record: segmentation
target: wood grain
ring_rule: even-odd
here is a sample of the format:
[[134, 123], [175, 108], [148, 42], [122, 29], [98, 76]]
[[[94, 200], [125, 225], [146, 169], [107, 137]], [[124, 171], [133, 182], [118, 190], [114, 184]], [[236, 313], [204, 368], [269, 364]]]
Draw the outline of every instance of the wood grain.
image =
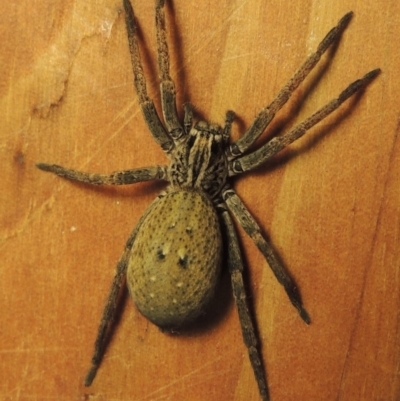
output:
[[[354, 0], [284, 2], [275, 0], [219, 1], [190, 2], [175, 0], [167, 9], [173, 77], [178, 87], [178, 103], [193, 102], [199, 116], [222, 124], [226, 109], [233, 109], [240, 116], [233, 129], [237, 138], [344, 13], [353, 9], [354, 17], [336, 49], [328, 54], [277, 117], [260, 142], [300, 121], [339, 93], [347, 84], [378, 66], [384, 72], [363, 92], [256, 173], [239, 179], [234, 187], [269, 237], [299, 286], [313, 322], [308, 328], [299, 317], [252, 242], [240, 231], [267, 372], [272, 400], [342, 401], [373, 400], [396, 401], [400, 399], [399, 359], [400, 355], [399, 311], [400, 307], [400, 159], [399, 118], [400, 3], [396, 0], [359, 2]], [[0, 201], [1, 261], [0, 400], [208, 400], [229, 401], [260, 400], [225, 275], [212, 318], [202, 327], [182, 335], [167, 336], [143, 318], [128, 299], [92, 388], [83, 388], [83, 379], [90, 362], [97, 326], [116, 264], [126, 239], [141, 214], [163, 186], [154, 182], [121, 188], [94, 188], [68, 182], [35, 169], [35, 162], [49, 162], [92, 172], [107, 172], [165, 162], [166, 158], [148, 134], [135, 97], [121, 2], [117, 0], [79, 1], [42, 0], [3, 3], [0, 25], [2, 78], [0, 82], [2, 192]], [[150, 92], [159, 108], [155, 61], [154, 2], [134, 0], [133, 5], [139, 20], [143, 56]]]

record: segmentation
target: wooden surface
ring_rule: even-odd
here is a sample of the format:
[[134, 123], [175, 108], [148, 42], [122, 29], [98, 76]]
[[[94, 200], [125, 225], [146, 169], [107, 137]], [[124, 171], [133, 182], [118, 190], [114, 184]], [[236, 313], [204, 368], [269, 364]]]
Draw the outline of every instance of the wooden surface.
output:
[[[234, 127], [235, 138], [244, 132], [258, 111], [267, 104], [329, 29], [350, 9], [356, 13], [336, 50], [328, 55], [283, 109], [260, 142], [300, 121], [339, 93], [349, 83], [377, 66], [384, 71], [361, 96], [352, 100], [260, 171], [237, 180], [235, 188], [270, 238], [280, 256], [299, 285], [313, 324], [305, 326], [252, 242], [240, 230], [268, 378], [272, 400], [398, 401], [400, 397], [399, 269], [400, 265], [400, 147], [399, 128], [400, 104], [400, 3], [396, 1], [308, 1], [292, 2], [252, 0], [191, 2], [176, 0], [167, 10], [173, 76], [178, 88], [178, 105], [190, 100], [204, 118], [223, 124], [226, 109], [234, 109], [239, 117]], [[97, 327], [115, 267], [129, 233], [163, 185], [150, 183], [120, 188], [94, 188], [69, 182], [35, 169], [35, 161], [49, 162], [92, 172], [108, 172], [167, 161], [150, 136], [140, 112], [133, 85], [122, 7], [119, 0], [78, 1], [66, 0], [21, 1], [2, 4], [1, 31], [1, 164], [2, 168], [0, 294], [0, 400], [128, 400], [241, 401], [260, 400], [225, 274], [212, 319], [191, 333], [167, 336], [143, 318], [128, 299], [92, 388], [83, 388], [83, 379], [90, 362]], [[142, 32], [142, 48], [150, 92], [159, 107], [157, 92], [153, 1], [133, 1]]]

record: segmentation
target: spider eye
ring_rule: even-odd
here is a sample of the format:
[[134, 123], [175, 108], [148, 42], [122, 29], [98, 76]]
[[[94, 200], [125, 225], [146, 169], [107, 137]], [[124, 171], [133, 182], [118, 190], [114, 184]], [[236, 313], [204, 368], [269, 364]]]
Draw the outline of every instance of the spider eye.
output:
[[195, 127], [198, 131], [202, 131], [207, 129], [208, 128], [208, 124], [204, 121], [198, 121], [195, 126]]
[[218, 144], [221, 143], [222, 139], [222, 135], [218, 133], [218, 135], [217, 133], [214, 137], [214, 139]]

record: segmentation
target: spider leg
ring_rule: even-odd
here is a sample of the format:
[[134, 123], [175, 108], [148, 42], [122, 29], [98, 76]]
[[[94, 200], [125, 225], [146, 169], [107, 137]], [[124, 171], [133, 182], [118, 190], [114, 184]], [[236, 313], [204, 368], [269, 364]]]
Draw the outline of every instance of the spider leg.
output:
[[185, 103], [184, 106], [184, 125], [185, 133], [187, 134], [189, 133], [193, 123], [193, 109], [191, 104], [189, 103]]
[[227, 255], [227, 261], [231, 278], [233, 293], [237, 308], [242, 331], [243, 338], [248, 350], [250, 360], [259, 389], [263, 401], [268, 401], [269, 398], [265, 372], [258, 344], [258, 340], [256, 330], [248, 306], [246, 293], [243, 278], [243, 264], [236, 233], [230, 216], [226, 209], [222, 213], [222, 219], [227, 239], [228, 250]]
[[164, 121], [167, 127], [168, 132], [174, 141], [178, 140], [184, 133], [184, 131], [178, 117], [176, 107], [176, 94], [175, 87], [169, 72], [169, 67], [170, 65], [168, 47], [166, 37], [165, 17], [164, 8], [165, 0], [156, 0], [156, 21], [157, 43], [159, 77], [161, 82], [160, 86], [161, 94], [162, 106]]
[[224, 129], [223, 127], [223, 134], [224, 140], [227, 144], [228, 143], [231, 133], [232, 124], [235, 118], [235, 114], [232, 110], [228, 110], [226, 113]]
[[247, 151], [250, 147], [259, 137], [264, 131], [274, 117], [277, 111], [279, 111], [288, 100], [292, 94], [307, 76], [318, 62], [327, 49], [339, 38], [341, 34], [348, 24], [353, 14], [352, 12], [348, 12], [341, 19], [335, 27], [331, 29], [320, 43], [315, 53], [311, 54], [282, 89], [275, 98], [268, 106], [261, 110], [250, 127], [242, 137], [230, 145], [229, 153], [234, 157], [238, 156]]
[[304, 309], [298, 288], [293, 280], [286, 271], [276, 256], [271, 245], [266, 240], [262, 235], [260, 228], [250, 213], [235, 192], [230, 188], [226, 188], [222, 194], [224, 200], [229, 210], [234, 216], [245, 231], [249, 235], [265, 258], [278, 281], [284, 288], [292, 304], [295, 306], [304, 322], [308, 324], [310, 323], [310, 319], [306, 310]]
[[153, 101], [148, 97], [143, 69], [140, 57], [137, 36], [137, 24], [136, 24], [133, 10], [129, 0], [123, 0], [128, 39], [134, 76], [134, 82], [136, 91], [139, 99], [139, 103], [146, 123], [151, 133], [156, 141], [166, 153], [170, 153], [174, 146], [174, 144], [161, 122], [154, 105]]
[[39, 169], [51, 172], [57, 175], [72, 180], [97, 185], [123, 185], [130, 184], [157, 179], [160, 180], [167, 180], [167, 168], [164, 166], [155, 166], [139, 168], [114, 172], [109, 175], [93, 173], [88, 173], [66, 168], [55, 164], [37, 163], [36, 165]]
[[109, 338], [110, 330], [116, 312], [119, 305], [118, 301], [120, 297], [122, 284], [124, 283], [126, 276], [126, 272], [131, 249], [138, 231], [142, 223], [154, 205], [159, 201], [160, 197], [159, 195], [142, 216], [130, 236], [126, 243], [123, 254], [118, 262], [115, 275], [111, 287], [103, 312], [94, 347], [94, 351], [92, 359], [92, 364], [86, 376], [84, 384], [87, 387], [91, 385], [95, 377], [105, 351], [105, 347]]
[[255, 151], [247, 155], [241, 157], [231, 162], [230, 171], [229, 175], [236, 175], [254, 169], [266, 161], [278, 152], [288, 145], [304, 135], [309, 129], [322, 120], [338, 108], [341, 104], [374, 79], [380, 73], [380, 69], [375, 69], [366, 74], [364, 77], [353, 82], [336, 98], [332, 100], [312, 115], [285, 134], [279, 137], [274, 137], [264, 145]]

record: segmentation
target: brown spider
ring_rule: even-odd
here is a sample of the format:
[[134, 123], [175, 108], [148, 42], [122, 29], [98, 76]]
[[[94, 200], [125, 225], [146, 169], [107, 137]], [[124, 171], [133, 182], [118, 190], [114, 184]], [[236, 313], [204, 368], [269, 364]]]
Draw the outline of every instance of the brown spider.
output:
[[317, 63], [322, 55], [339, 37], [351, 18], [352, 12], [347, 13], [327, 35], [270, 104], [261, 110], [248, 130], [237, 141], [230, 143], [229, 139], [234, 115], [233, 111], [227, 111], [224, 127], [199, 120], [193, 126], [193, 113], [189, 106], [185, 104], [183, 125], [177, 116], [174, 84], [169, 74], [169, 58], [165, 27], [164, 0], [156, 0], [156, 20], [158, 63], [164, 125], [160, 120], [152, 100], [148, 96], [138, 47], [137, 30], [133, 11], [129, 0], [123, 0], [126, 16], [126, 23], [136, 91], [145, 120], [153, 137], [170, 159], [170, 165], [138, 168], [105, 175], [80, 172], [55, 165], [40, 163], [36, 167], [69, 179], [92, 184], [122, 185], [158, 179], [169, 182], [168, 189], [160, 194], [143, 215], [127, 242], [116, 272], [99, 327], [91, 367], [85, 379], [85, 385], [90, 386], [95, 376], [105, 349], [108, 330], [115, 314], [122, 285], [126, 279], [131, 296], [140, 312], [159, 327], [169, 329], [178, 328], [192, 321], [201, 313], [214, 295], [220, 273], [223, 243], [227, 250], [225, 263], [230, 272], [232, 286], [243, 334], [261, 397], [265, 401], [269, 399], [266, 377], [253, 322], [248, 308], [243, 280], [243, 264], [238, 241], [231, 217], [235, 218], [258, 247], [305, 323], [310, 324], [309, 316], [304, 308], [296, 286], [275, 255], [271, 246], [263, 236], [259, 227], [230, 184], [231, 177], [253, 170], [265, 162], [339, 107], [343, 102], [372, 80], [381, 70], [375, 69], [349, 85], [338, 97], [283, 135], [273, 138], [254, 152], [249, 150], [284, 104]]

